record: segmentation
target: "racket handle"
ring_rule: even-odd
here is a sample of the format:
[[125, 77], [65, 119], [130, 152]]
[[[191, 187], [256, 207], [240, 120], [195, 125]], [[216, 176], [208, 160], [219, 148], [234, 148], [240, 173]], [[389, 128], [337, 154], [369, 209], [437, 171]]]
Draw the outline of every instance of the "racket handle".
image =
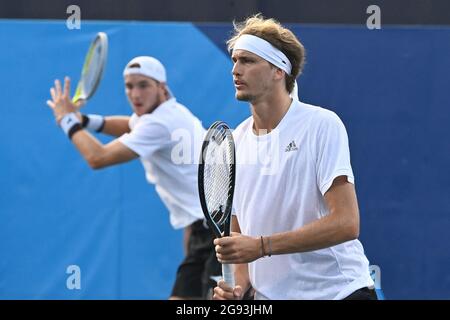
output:
[[231, 264], [222, 264], [222, 275], [225, 282], [232, 288], [236, 287], [235, 286], [234, 271], [233, 265]]

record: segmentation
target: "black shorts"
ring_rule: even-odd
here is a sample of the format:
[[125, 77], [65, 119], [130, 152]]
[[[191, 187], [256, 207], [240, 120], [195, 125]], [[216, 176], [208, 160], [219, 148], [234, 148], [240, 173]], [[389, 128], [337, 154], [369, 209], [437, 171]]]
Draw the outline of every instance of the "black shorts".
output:
[[212, 231], [206, 227], [202, 220], [198, 220], [191, 225], [191, 234], [188, 243], [188, 254], [182, 262], [177, 271], [176, 280], [171, 295], [179, 297], [207, 299], [211, 297], [212, 289], [216, 286], [216, 282], [210, 276], [221, 276], [221, 265], [217, 260], [213, 244], [214, 236]]
[[359, 289], [354, 292], [347, 297], [342, 300], [378, 300], [375, 289], [366, 287]]

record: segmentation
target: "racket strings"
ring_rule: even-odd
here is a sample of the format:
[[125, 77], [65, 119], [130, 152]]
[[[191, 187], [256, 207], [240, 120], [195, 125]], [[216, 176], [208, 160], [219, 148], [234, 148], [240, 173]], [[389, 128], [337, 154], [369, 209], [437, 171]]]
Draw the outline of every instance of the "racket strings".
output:
[[206, 188], [206, 198], [208, 205], [208, 211], [211, 212], [211, 217], [216, 223], [221, 224], [226, 217], [225, 215], [226, 205], [228, 201], [229, 188], [228, 186], [228, 190], [224, 189], [220, 184], [229, 185], [229, 179], [217, 174], [213, 174], [214, 178], [216, 182], [212, 184]]
[[86, 55], [82, 70], [80, 79], [77, 85], [76, 91], [73, 100], [75, 102], [81, 99], [86, 100], [92, 96], [96, 89], [99, 83], [103, 73], [107, 58], [108, 44], [108, 39], [106, 33], [99, 32], [94, 41], [89, 48], [87, 55]]
[[97, 81], [99, 72], [102, 66], [102, 47], [98, 41], [94, 47], [93, 47], [88, 61], [87, 62], [86, 67], [83, 71], [82, 80], [83, 86], [83, 90], [86, 92], [90, 90], [88, 89], [94, 87]]
[[233, 158], [234, 154], [230, 143], [227, 138], [224, 131], [216, 135], [211, 140], [206, 152], [205, 159], [204, 181], [205, 197], [209, 212], [214, 222], [218, 225], [220, 225], [224, 223], [229, 212], [224, 212], [228, 209], [227, 206], [230, 195], [231, 183], [231, 177]]

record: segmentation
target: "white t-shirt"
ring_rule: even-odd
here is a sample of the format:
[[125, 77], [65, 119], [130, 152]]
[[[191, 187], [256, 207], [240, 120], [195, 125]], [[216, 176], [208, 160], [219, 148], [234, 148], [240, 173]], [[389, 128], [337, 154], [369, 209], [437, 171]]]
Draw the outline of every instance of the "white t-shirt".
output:
[[198, 154], [200, 154], [201, 146], [205, 131], [200, 121], [184, 106], [176, 102], [174, 97], [160, 105], [151, 113], [140, 116], [133, 114], [130, 119], [129, 124], [131, 132], [120, 136], [119, 141], [139, 155], [145, 170], [148, 182], [155, 184], [157, 193], [168, 209], [170, 214], [170, 222], [175, 229], [182, 228], [203, 217], [198, 192], [197, 178], [198, 166]]
[[[233, 210], [237, 217], [243, 234], [258, 237], [297, 229], [308, 223], [326, 216], [329, 212], [323, 196], [337, 176], [346, 175], [349, 182], [355, 183], [351, 166], [347, 134], [343, 124], [336, 114], [328, 110], [294, 100], [276, 129], [267, 134], [256, 136], [253, 131], [253, 117], [249, 118], [239, 125], [233, 134], [236, 142], [236, 156], [237, 166]], [[249, 273], [251, 282], [256, 291], [256, 299], [290, 300], [295, 299], [342, 299], [361, 287], [374, 285], [369, 273], [369, 264], [359, 240], [353, 240], [331, 247], [309, 252], [271, 256], [259, 259], [249, 264]]]

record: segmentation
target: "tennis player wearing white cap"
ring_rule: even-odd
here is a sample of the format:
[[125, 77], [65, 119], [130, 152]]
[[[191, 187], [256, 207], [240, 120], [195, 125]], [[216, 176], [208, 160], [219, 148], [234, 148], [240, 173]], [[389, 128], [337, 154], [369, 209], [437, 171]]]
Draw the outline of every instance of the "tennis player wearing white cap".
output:
[[[295, 91], [295, 80], [300, 73], [304, 62], [304, 49], [294, 34], [272, 19], [265, 19], [258, 15], [247, 19], [244, 23], [235, 25], [235, 34], [228, 42], [234, 65], [232, 71], [236, 92], [236, 99], [250, 102], [252, 116], [239, 125], [233, 134], [236, 142], [236, 181], [233, 205], [234, 213], [231, 237], [215, 238], [216, 250], [220, 262], [235, 264], [236, 288], [230, 288], [222, 280], [214, 290], [214, 299], [240, 299], [250, 285], [255, 289], [255, 299], [376, 299], [373, 282], [369, 274], [369, 265], [361, 244], [357, 239], [359, 232], [359, 214], [350, 159], [347, 134], [344, 125], [335, 113], [319, 107], [300, 102]], [[255, 155], [267, 155], [259, 161], [255, 161]]]
[[[52, 101], [46, 102], [52, 108], [57, 121], [84, 158], [94, 170], [140, 158], [146, 172], [146, 179], [156, 186], [156, 190], [169, 212], [171, 225], [176, 229], [185, 228], [184, 244], [186, 257], [178, 269], [175, 282], [170, 299], [201, 299], [210, 296], [215, 283], [211, 280], [211, 276], [220, 275], [221, 269], [214, 252], [212, 234], [203, 223], [203, 216], [199, 201], [197, 185], [197, 155], [194, 150], [201, 150], [196, 144], [201, 144], [205, 131], [200, 121], [184, 106], [178, 103], [168, 88], [165, 68], [156, 58], [145, 56], [133, 58], [126, 66], [124, 72], [125, 91], [133, 111], [132, 116], [119, 116], [81, 115], [70, 99], [70, 79], [66, 78], [63, 90], [59, 81], [55, 80], [55, 87], [51, 89]], [[181, 142], [171, 137], [176, 130], [183, 130], [192, 142], [190, 153], [193, 159], [173, 160], [173, 150]], [[118, 138], [104, 145], [87, 131], [101, 132]]]

